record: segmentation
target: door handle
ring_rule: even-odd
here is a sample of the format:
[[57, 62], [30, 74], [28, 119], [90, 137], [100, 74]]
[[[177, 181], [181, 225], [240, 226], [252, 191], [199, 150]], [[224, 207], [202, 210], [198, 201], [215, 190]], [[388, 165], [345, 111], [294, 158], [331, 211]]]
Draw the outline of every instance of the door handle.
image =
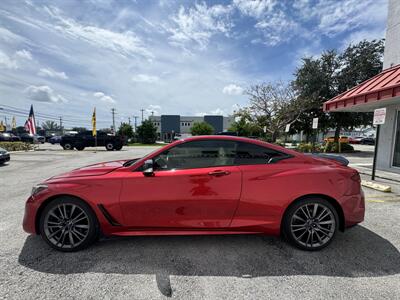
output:
[[230, 173], [229, 171], [223, 170], [216, 170], [214, 171], [210, 171], [208, 174], [212, 176], [222, 176], [229, 175]]

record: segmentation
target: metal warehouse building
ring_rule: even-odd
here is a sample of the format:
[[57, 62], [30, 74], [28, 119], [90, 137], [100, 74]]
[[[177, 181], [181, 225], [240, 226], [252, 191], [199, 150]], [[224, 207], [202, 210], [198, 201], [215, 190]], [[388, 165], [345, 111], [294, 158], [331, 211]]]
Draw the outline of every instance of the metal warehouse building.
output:
[[377, 169], [400, 173], [400, 0], [389, 0], [389, 8], [385, 47], [384, 58], [383, 72], [338, 96], [328, 101], [324, 105], [324, 110], [330, 112], [371, 112], [378, 108], [386, 108], [386, 114], [385, 123], [381, 125], [378, 143], [377, 162]]
[[157, 128], [157, 132], [159, 139], [166, 141], [170, 141], [176, 134], [190, 134], [190, 131], [194, 123], [199, 122], [205, 122], [211, 125], [214, 129], [214, 134], [225, 131], [230, 127], [234, 120], [234, 117], [225, 117], [221, 115], [190, 116], [170, 115], [163, 115], [159, 116], [153, 116], [149, 117], [149, 118]]

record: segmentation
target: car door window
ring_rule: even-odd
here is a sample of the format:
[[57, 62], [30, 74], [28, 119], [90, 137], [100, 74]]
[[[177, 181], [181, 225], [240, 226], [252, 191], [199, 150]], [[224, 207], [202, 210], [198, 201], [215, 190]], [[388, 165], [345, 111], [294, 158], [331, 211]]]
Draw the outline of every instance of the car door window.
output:
[[154, 166], [155, 170], [191, 169], [196, 168], [205, 168], [209, 167], [233, 165], [235, 159], [237, 143], [232, 141], [216, 140], [206, 140], [202, 141], [196, 141], [184, 143], [170, 149], [169, 149], [158, 156], [154, 158]]
[[239, 142], [237, 148], [235, 161], [235, 165], [252, 165], [265, 164], [269, 163], [272, 158], [284, 158], [289, 156], [286, 154], [269, 148], [249, 143]]

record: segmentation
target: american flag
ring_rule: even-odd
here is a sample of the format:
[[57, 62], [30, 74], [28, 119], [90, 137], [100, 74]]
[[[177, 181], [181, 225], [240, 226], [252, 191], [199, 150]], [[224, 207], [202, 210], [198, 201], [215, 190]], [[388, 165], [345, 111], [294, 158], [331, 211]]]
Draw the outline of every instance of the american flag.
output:
[[31, 105], [29, 116], [26, 122], [25, 121], [25, 126], [24, 126], [27, 132], [28, 130], [29, 134], [36, 134], [36, 126], [34, 114], [33, 109], [33, 105]]

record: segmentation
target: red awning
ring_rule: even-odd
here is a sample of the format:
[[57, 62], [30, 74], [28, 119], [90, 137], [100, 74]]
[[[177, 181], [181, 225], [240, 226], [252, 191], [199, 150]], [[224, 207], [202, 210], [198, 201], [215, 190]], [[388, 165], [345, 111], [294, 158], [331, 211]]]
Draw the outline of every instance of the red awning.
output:
[[371, 111], [376, 108], [386, 106], [398, 101], [400, 102], [400, 65], [396, 65], [367, 80], [353, 88], [339, 95], [324, 103], [324, 111], [330, 112], [339, 111]]

